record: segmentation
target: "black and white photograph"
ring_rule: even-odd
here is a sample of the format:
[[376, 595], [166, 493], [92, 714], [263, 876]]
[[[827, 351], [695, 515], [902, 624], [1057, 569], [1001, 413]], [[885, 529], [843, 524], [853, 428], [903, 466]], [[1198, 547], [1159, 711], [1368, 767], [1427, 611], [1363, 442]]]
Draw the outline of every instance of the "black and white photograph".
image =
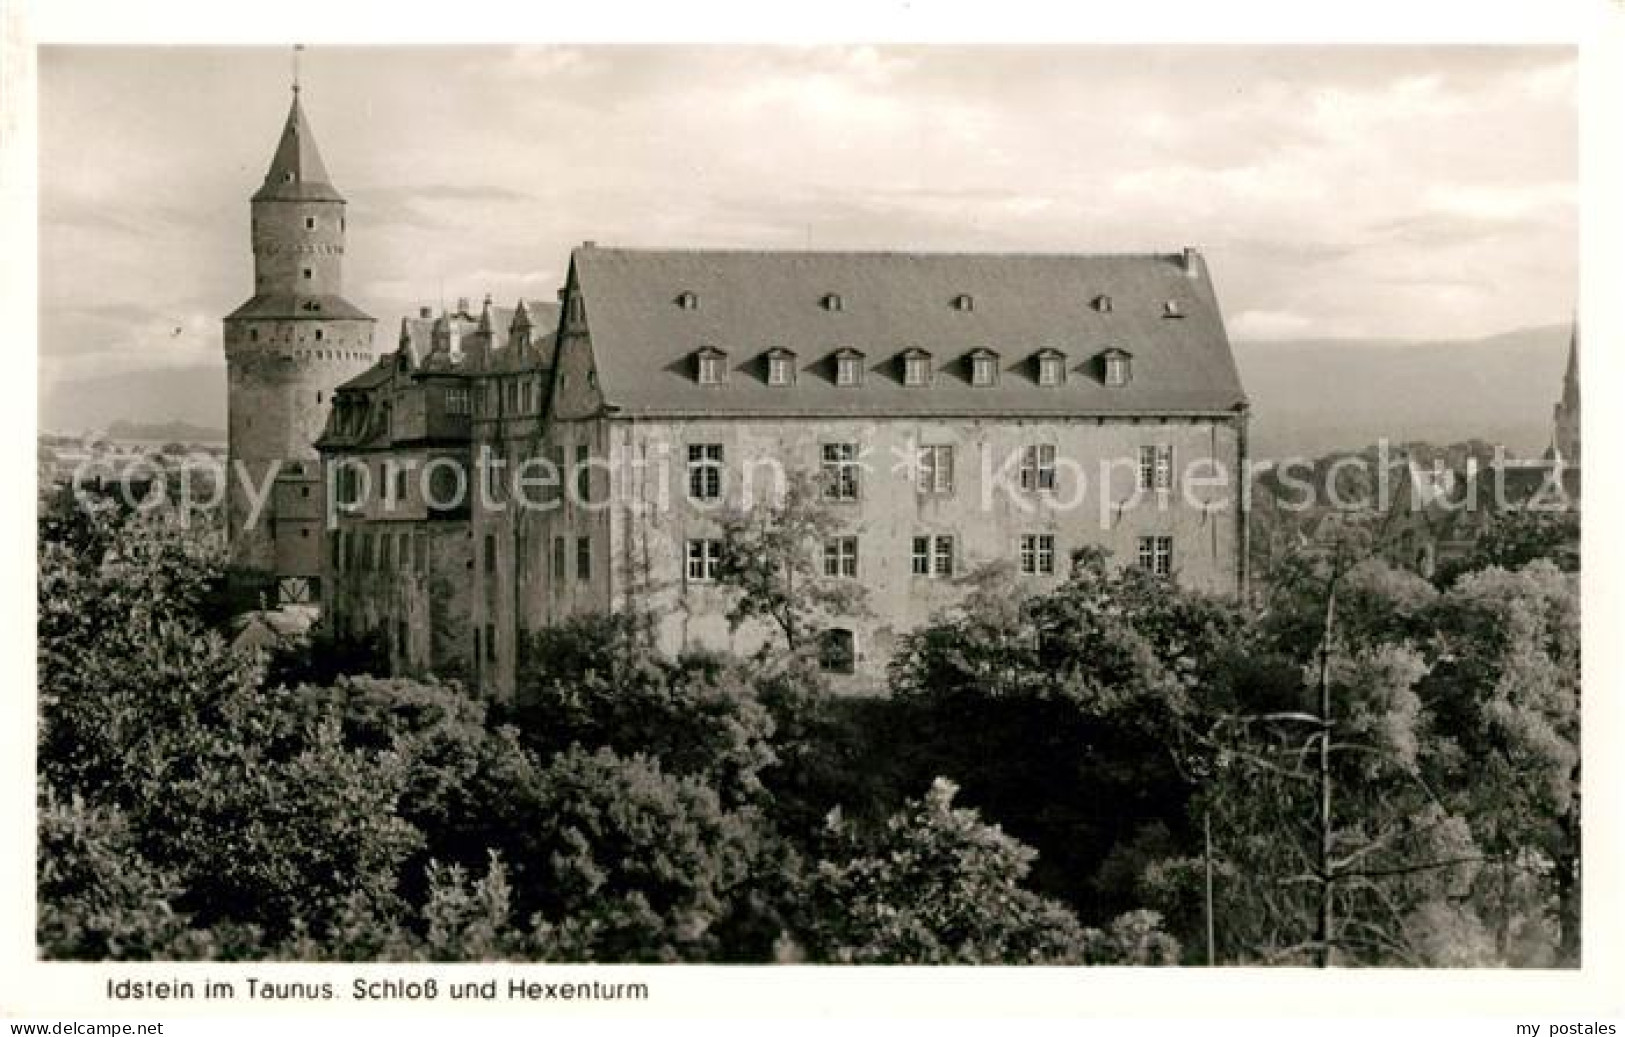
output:
[[42, 43], [36, 50], [38, 209], [32, 959], [110, 967], [104, 1002], [216, 996], [130, 963], [318, 965], [295, 979], [227, 971], [238, 1003], [487, 996], [439, 980], [333, 970], [361, 964], [571, 966], [572, 1000], [635, 1003], [680, 969], [618, 973], [614, 966], [899, 966], [1101, 966], [1178, 976], [1210, 968], [1576, 973], [1596, 961], [1587, 942], [1592, 816], [1582, 805], [1582, 506], [1600, 454], [1584, 459], [1581, 408], [1602, 408], [1581, 301], [1581, 51], [1573, 44], [376, 43], [299, 41], [251, 45]]

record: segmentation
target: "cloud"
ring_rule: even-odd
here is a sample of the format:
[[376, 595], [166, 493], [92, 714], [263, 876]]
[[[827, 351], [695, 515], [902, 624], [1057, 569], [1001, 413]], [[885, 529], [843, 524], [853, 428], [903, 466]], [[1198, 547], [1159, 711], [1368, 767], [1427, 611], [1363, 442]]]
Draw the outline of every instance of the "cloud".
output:
[[[337, 48], [308, 54], [305, 104], [329, 171], [352, 204], [345, 267], [351, 294], [386, 327], [439, 295], [547, 296], [579, 241], [648, 245], [1140, 252], [1202, 245], [1238, 338], [1307, 334], [1421, 338], [1470, 336], [1567, 319], [1574, 306], [1577, 226], [1574, 52], [1557, 47], [693, 47]], [[54, 48], [41, 59], [41, 370], [97, 363], [137, 367], [218, 353], [218, 320], [252, 291], [247, 212], [286, 112], [285, 51], [235, 48], [120, 49]]]

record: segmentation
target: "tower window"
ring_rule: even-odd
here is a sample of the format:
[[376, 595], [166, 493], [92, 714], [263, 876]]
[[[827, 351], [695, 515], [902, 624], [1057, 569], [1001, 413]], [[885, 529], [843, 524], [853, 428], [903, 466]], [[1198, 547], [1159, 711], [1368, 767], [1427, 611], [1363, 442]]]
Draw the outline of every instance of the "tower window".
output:
[[324, 337], [323, 329], [317, 328], [314, 333], [314, 337], [316, 341], [322, 341]]
[[314, 217], [307, 217], [305, 220], [305, 226], [307, 230], [311, 230], [315, 229], [316, 221]]
[[257, 328], [250, 329], [250, 341], [255, 342], [259, 341], [259, 332]]
[[312, 268], [306, 267], [302, 269], [302, 277], [307, 280], [313, 279], [313, 272]]

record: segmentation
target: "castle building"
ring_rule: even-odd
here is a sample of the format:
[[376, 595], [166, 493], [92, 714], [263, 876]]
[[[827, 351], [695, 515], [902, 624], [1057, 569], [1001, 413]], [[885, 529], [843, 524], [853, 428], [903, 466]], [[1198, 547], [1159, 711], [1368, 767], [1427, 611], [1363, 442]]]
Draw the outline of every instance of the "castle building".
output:
[[[486, 695], [510, 695], [529, 631], [587, 613], [639, 607], [652, 615], [663, 647], [705, 646], [749, 653], [775, 634], [759, 623], [734, 627], [725, 616], [736, 592], [718, 582], [723, 516], [770, 502], [789, 478], [812, 480], [839, 531], [809, 546], [822, 578], [865, 587], [865, 609], [830, 619], [820, 645], [825, 668], [858, 682], [877, 682], [900, 636], [960, 599], [980, 575], [999, 569], [1037, 590], [1063, 580], [1072, 550], [1098, 545], [1118, 560], [1214, 593], [1237, 593], [1247, 582], [1245, 480], [1248, 410], [1207, 268], [1197, 251], [1129, 256], [635, 250], [584, 245], [573, 252], [553, 336], [542, 338], [540, 305], [435, 317], [447, 340], [420, 362], [409, 327], [395, 356], [344, 386], [321, 448], [328, 465], [343, 465], [363, 443], [344, 432], [352, 396], [400, 427], [402, 377], [430, 398], [469, 400], [468, 435], [438, 447], [461, 457], [469, 489], [466, 513], [410, 512], [397, 521], [413, 547], [411, 568], [401, 558], [402, 531], [380, 541], [374, 502], [348, 497], [327, 558], [338, 626], [384, 633], [412, 672], [456, 673]], [[364, 440], [374, 469], [422, 447], [397, 435]], [[435, 642], [419, 613], [446, 604], [447, 638]], [[433, 586], [381, 593], [377, 579], [418, 581], [419, 557]], [[439, 528], [447, 550], [419, 555], [416, 535]], [[442, 385], [426, 373], [438, 367], [456, 375]]]
[[267, 604], [321, 601], [325, 493], [315, 443], [326, 425], [334, 387], [373, 365], [373, 319], [344, 298], [342, 276], [346, 228], [345, 201], [331, 183], [295, 88], [291, 107], [263, 183], [251, 199], [251, 239], [254, 261], [254, 295], [223, 320], [228, 382], [228, 511], [231, 575], [240, 592]]
[[[402, 320], [397, 350], [336, 389], [330, 421], [316, 445], [335, 494], [324, 563], [328, 621], [342, 635], [379, 637], [396, 671], [472, 679], [476, 674], [496, 580], [476, 580], [473, 515], [490, 516], [495, 509], [481, 506], [474, 444], [511, 437], [535, 439], [558, 309], [555, 303], [522, 300], [514, 310], [493, 308], [488, 300], [476, 319], [463, 299], [454, 313], [435, 316], [427, 309]], [[474, 406], [481, 394], [507, 393], [512, 417], [503, 423], [494, 404]]]

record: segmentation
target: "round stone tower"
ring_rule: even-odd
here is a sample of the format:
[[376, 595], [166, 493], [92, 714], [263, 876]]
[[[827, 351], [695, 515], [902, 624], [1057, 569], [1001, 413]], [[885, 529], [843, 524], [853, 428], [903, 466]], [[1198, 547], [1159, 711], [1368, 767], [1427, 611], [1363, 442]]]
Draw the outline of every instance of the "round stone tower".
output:
[[265, 181], [251, 199], [251, 238], [255, 269], [254, 296], [224, 319], [224, 343], [228, 372], [228, 532], [235, 583], [263, 601], [319, 600], [323, 523], [322, 486], [315, 442], [325, 425], [334, 387], [372, 366], [374, 320], [342, 296], [342, 273], [345, 235], [345, 202], [330, 181], [300, 103], [298, 85]]

